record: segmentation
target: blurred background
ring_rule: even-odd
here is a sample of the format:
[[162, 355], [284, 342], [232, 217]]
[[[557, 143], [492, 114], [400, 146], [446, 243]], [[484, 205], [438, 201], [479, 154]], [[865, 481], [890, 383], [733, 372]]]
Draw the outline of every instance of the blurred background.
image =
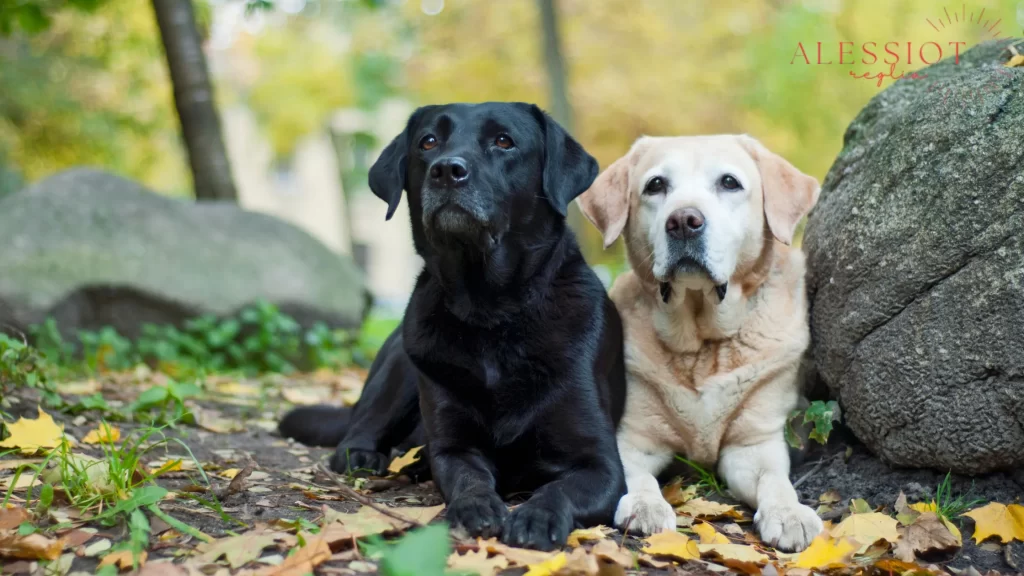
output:
[[[381, 148], [402, 129], [409, 112], [420, 104], [456, 101], [519, 100], [538, 103], [566, 125], [604, 167], [626, 151], [637, 136], [749, 132], [809, 174], [822, 179], [842, 145], [844, 129], [867, 101], [894, 80], [854, 79], [850, 73], [889, 71], [888, 65], [861, 66], [863, 44], [895, 42], [913, 55], [891, 69], [895, 76], [922, 67], [917, 47], [933, 41], [953, 57], [951, 43], [963, 42], [961, 50], [987, 39], [1022, 35], [1024, 4], [1013, 0], [972, 0], [969, 4], [916, 0], [289, 0], [98, 0], [40, 1], [14, 0], [0, 8], [0, 198], [72, 166], [95, 166], [133, 180], [160, 194], [185, 199], [220, 199], [291, 222], [361, 269], [375, 305], [370, 319], [386, 331], [400, 315], [420, 264], [412, 248], [405, 202], [395, 219], [384, 222], [385, 206], [366, 189], [366, 173]], [[607, 281], [625, 265], [621, 245], [603, 251], [598, 234], [576, 212], [570, 216], [590, 261]], [[217, 157], [200, 149], [191, 167], [186, 144], [199, 146], [218, 118], [226, 162], [209, 162], [200, 175], [195, 164]], [[186, 109], [180, 120], [175, 101], [209, 98], [206, 81], [213, 87], [212, 117]]]

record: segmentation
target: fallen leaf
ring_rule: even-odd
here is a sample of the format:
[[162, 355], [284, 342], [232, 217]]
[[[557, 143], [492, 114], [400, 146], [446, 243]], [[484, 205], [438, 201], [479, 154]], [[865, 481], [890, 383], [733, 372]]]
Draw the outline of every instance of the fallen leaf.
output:
[[791, 566], [797, 568], [804, 568], [814, 570], [821, 570], [846, 564], [857, 548], [857, 544], [853, 541], [848, 539], [834, 539], [822, 533], [813, 540], [809, 547], [797, 555]]
[[698, 535], [701, 544], [729, 544], [730, 540], [720, 533], [709, 523], [704, 522], [692, 525], [693, 532]]
[[524, 576], [551, 576], [559, 572], [567, 564], [567, 557], [564, 552], [560, 552], [550, 558], [536, 564], [529, 565], [529, 569]]
[[325, 539], [321, 537], [314, 537], [304, 546], [291, 555], [287, 557], [278, 565], [265, 568], [257, 572], [256, 576], [300, 576], [313, 573], [315, 568], [330, 558], [332, 553]]
[[659, 556], [669, 556], [681, 560], [700, 559], [700, 553], [697, 543], [683, 534], [673, 531], [664, 531], [644, 539], [647, 544], [641, 551], [649, 554]]
[[507, 559], [514, 565], [523, 566], [528, 566], [541, 563], [555, 556], [555, 552], [545, 552], [514, 547], [506, 545], [498, 541], [496, 537], [485, 540], [479, 537], [477, 540], [478, 548], [485, 550], [490, 553], [499, 554], [503, 556]]
[[567, 540], [568, 546], [575, 548], [580, 546], [584, 542], [598, 541], [605, 539], [612, 530], [602, 525], [585, 529], [577, 529], [570, 533]]
[[679, 506], [697, 497], [697, 491], [698, 487], [696, 484], [683, 487], [681, 478], [676, 480], [662, 488], [662, 494], [666, 501], [674, 507]]
[[412, 448], [401, 456], [394, 459], [390, 464], [387, 470], [393, 474], [398, 474], [404, 468], [418, 461], [420, 451], [425, 447], [421, 446], [417, 446]]
[[95, 557], [112, 548], [112, 544], [110, 540], [106, 538], [103, 538], [91, 544], [84, 549], [83, 554], [86, 557]]
[[917, 575], [933, 573], [932, 571], [924, 568], [916, 564], [893, 559], [881, 559], [873, 565], [882, 573], [900, 575], [910, 573]]
[[66, 395], [83, 396], [88, 396], [101, 391], [101, 386], [98, 381], [90, 379], [85, 381], [76, 381], [59, 383], [55, 384], [59, 392]]
[[851, 513], [855, 514], [868, 513], [875, 511], [866, 500], [862, 499], [851, 499], [850, 509]]
[[819, 502], [825, 504], [832, 504], [837, 503], [841, 501], [841, 495], [837, 490], [833, 489], [828, 491], [827, 491], [819, 496]]
[[897, 529], [898, 524], [897, 520], [885, 514], [874, 512], [852, 514], [831, 530], [831, 536], [835, 538], [852, 538], [863, 546], [867, 546], [879, 540], [885, 540], [889, 542], [896, 542], [899, 537]]
[[907, 526], [911, 524], [920, 516], [920, 512], [917, 511], [908, 506], [905, 494], [901, 491], [898, 496], [894, 506], [896, 513], [897, 521], [904, 526]]
[[1024, 66], [1024, 54], [1016, 54], [1008, 61], [1005, 64], [1006, 67], [1019, 67]]
[[730, 544], [702, 544], [698, 546], [702, 557], [707, 557], [735, 571], [756, 575], [761, 573], [760, 566], [764, 565], [770, 560], [769, 556], [760, 552], [751, 545]]
[[918, 512], [923, 513], [927, 512], [931, 512], [938, 513], [938, 508], [936, 503], [934, 500], [930, 502], [921, 502], [909, 504], [909, 508]]
[[64, 434], [63, 425], [57, 425], [49, 414], [38, 408], [38, 419], [19, 418], [16, 422], [5, 424], [10, 436], [4, 440], [0, 442], [0, 448], [19, 448], [23, 454], [32, 454], [41, 449], [52, 449], [60, 445]]
[[1002, 543], [1007, 543], [1013, 540], [1024, 541], [1024, 506], [1017, 504], [1004, 505], [1000, 503], [993, 502], [981, 507], [970, 511], [964, 514], [975, 521], [974, 539], [977, 544], [992, 536], [997, 536]]
[[111, 444], [120, 440], [121, 433], [118, 428], [106, 425], [101, 426], [88, 432], [81, 442], [87, 444]]
[[199, 559], [207, 563], [212, 563], [224, 556], [232, 570], [236, 569], [260, 557], [264, 549], [273, 545], [280, 540], [295, 542], [295, 537], [284, 533], [267, 531], [254, 530], [236, 536], [232, 536], [205, 543], [200, 544], [195, 548], [200, 554]]
[[311, 405], [324, 403], [330, 399], [330, 391], [325, 387], [306, 388], [294, 387], [286, 387], [281, 390], [282, 397], [289, 402], [299, 405]]
[[476, 551], [470, 551], [460, 555], [457, 552], [450, 555], [448, 559], [448, 567], [460, 572], [464, 572], [481, 576], [494, 576], [509, 566], [509, 562], [503, 555], [496, 555], [491, 558], [486, 550], [478, 550]]
[[626, 568], [632, 568], [635, 564], [633, 552], [616, 544], [612, 539], [605, 539], [600, 541], [591, 548], [590, 552], [598, 558], [612, 562]]
[[723, 517], [729, 517], [737, 519], [742, 519], [743, 515], [732, 505], [725, 504], [709, 501], [703, 498], [693, 498], [677, 509], [678, 512], [699, 518], [712, 519]]
[[64, 541], [60, 539], [51, 539], [39, 533], [35, 533], [24, 536], [19, 535], [15, 530], [0, 531], [0, 557], [18, 558], [28, 560], [54, 560], [59, 557], [64, 547]]
[[101, 567], [113, 565], [123, 570], [131, 569], [136, 565], [140, 567], [145, 565], [147, 557], [147, 551], [140, 551], [137, 556], [130, 550], [124, 550], [120, 551], [112, 552], [102, 558], [98, 566]]
[[32, 515], [28, 510], [20, 506], [11, 506], [13, 507], [0, 508], [0, 530], [11, 530], [15, 529], [21, 524], [30, 520]]
[[912, 524], [901, 529], [901, 537], [894, 548], [893, 552], [896, 557], [905, 562], [913, 562], [918, 555], [948, 552], [955, 550], [961, 546], [961, 541], [949, 529], [940, 517], [933, 512], [925, 512]]

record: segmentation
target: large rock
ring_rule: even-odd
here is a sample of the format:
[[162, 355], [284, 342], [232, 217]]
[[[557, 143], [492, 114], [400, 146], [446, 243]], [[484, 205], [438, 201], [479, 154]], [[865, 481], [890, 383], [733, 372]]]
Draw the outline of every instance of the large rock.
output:
[[354, 327], [360, 323], [369, 302], [362, 275], [351, 260], [333, 253], [303, 231], [271, 216], [245, 211], [233, 204], [188, 202], [160, 196], [122, 178], [92, 169], [71, 169], [0, 200], [0, 324], [24, 331], [30, 325], [53, 315], [63, 330], [94, 329], [110, 324], [126, 335], [135, 336], [143, 322], [172, 323], [203, 313], [227, 315], [262, 298], [275, 303], [305, 326], [320, 319], [335, 327]]
[[890, 464], [972, 473], [1024, 467], [1024, 68], [1003, 68], [1010, 55], [1007, 41], [994, 41], [967, 51], [958, 65], [948, 59], [926, 69], [927, 79], [901, 80], [874, 98], [848, 128], [843, 149], [825, 180], [820, 201], [809, 219], [804, 244], [808, 254], [813, 356], [820, 376], [842, 405], [847, 422], [860, 439]]

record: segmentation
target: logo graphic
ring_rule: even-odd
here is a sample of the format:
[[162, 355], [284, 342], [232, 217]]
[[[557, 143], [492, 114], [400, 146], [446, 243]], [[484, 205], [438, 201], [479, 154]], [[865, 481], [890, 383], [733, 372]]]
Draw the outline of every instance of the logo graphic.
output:
[[981, 26], [992, 39], [998, 39], [1002, 33], [998, 28], [1003, 19], [1001, 17], [992, 23], [991, 19], [982, 21], [986, 14], [986, 9], [982, 8], [975, 19], [975, 12], [972, 10], [969, 14], [965, 3], [958, 13], [955, 9], [951, 14], [947, 6], [943, 8], [945, 20], [940, 16], [934, 23], [931, 18], [926, 18], [927, 23], [938, 33], [945, 29], [947, 25], [952, 26], [961, 23], [971, 23]]

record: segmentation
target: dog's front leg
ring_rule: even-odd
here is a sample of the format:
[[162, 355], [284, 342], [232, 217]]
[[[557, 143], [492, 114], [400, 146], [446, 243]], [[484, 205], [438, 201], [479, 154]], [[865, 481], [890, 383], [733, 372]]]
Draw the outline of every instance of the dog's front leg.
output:
[[675, 531], [676, 527], [676, 518], [675, 511], [662, 495], [656, 476], [668, 465], [672, 458], [673, 452], [667, 448], [639, 447], [630, 440], [629, 431], [621, 430], [618, 437], [618, 446], [624, 469], [628, 493], [620, 499], [615, 515], [615, 523], [618, 527], [645, 534], [652, 534], [667, 530]]
[[499, 535], [508, 512], [506, 506], [496, 491], [495, 465], [478, 449], [461, 447], [444, 442], [435, 441], [429, 446], [432, 469], [435, 481], [444, 496], [447, 506], [446, 517], [452, 526], [462, 526], [470, 535], [488, 537]]
[[730, 445], [722, 448], [719, 458], [719, 472], [733, 494], [756, 510], [754, 520], [762, 540], [774, 547], [784, 551], [802, 551], [823, 530], [823, 523], [812, 509], [800, 503], [795, 490], [789, 478], [790, 465], [787, 447], [781, 433], [769, 440], [753, 445]]

